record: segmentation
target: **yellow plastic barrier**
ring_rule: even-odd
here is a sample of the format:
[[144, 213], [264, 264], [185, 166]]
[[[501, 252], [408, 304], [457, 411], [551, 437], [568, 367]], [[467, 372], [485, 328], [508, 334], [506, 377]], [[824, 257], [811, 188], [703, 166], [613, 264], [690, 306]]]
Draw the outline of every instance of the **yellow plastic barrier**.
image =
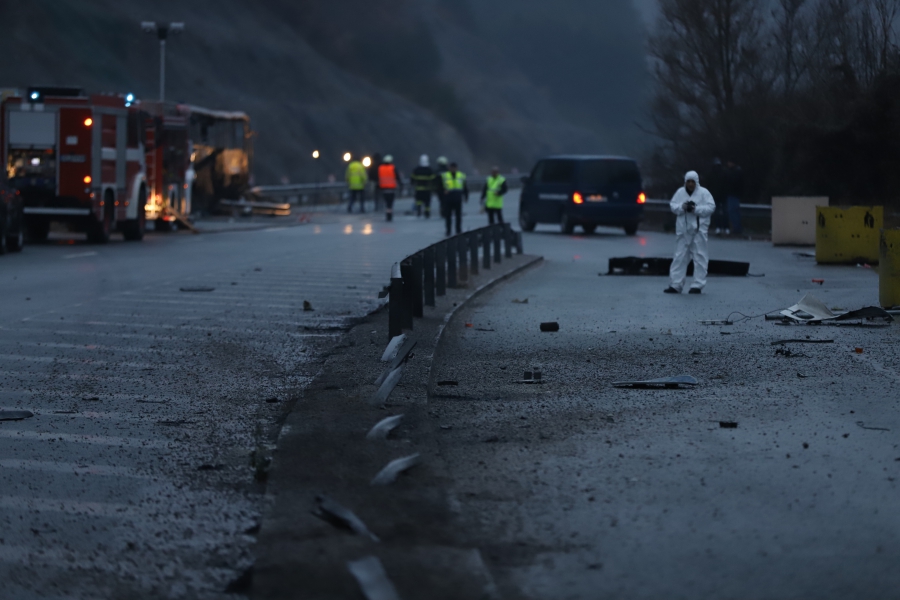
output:
[[816, 207], [816, 259], [818, 263], [829, 264], [847, 264], [858, 263], [877, 264], [879, 260], [880, 231], [883, 226], [883, 206], [871, 206], [867, 207]]
[[889, 308], [900, 305], [900, 229], [886, 229], [881, 231], [879, 277], [879, 299], [882, 307]]

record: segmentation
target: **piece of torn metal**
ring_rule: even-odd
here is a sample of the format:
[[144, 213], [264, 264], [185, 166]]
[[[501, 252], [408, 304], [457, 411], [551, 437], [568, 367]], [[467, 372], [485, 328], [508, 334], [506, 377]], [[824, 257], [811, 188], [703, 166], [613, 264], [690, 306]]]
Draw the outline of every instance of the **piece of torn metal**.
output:
[[375, 382], [374, 385], [381, 386], [390, 374], [406, 362], [410, 358], [412, 357], [412, 351], [415, 347], [417, 343], [416, 340], [411, 339], [407, 339], [397, 352], [390, 365], [379, 377]]
[[834, 339], [784, 339], [782, 340], [778, 340], [771, 342], [771, 345], [782, 345], [790, 343], [798, 343], [821, 344], [825, 344], [834, 343]]
[[23, 410], [2, 410], [0, 413], [0, 421], [17, 421], [22, 420], [33, 417], [35, 415], [31, 411]]
[[683, 386], [695, 386], [699, 383], [697, 379], [689, 375], [679, 375], [679, 376], [659, 378], [655, 379], [634, 381], [625, 381], [613, 382], [613, 387], [624, 388], [662, 389], [677, 389]]
[[699, 323], [706, 325], [733, 325], [735, 322], [728, 320], [700, 320]]
[[367, 538], [375, 542], [380, 542], [379, 538], [369, 530], [363, 521], [349, 509], [325, 495], [320, 495], [316, 497], [317, 510], [311, 511], [313, 515], [337, 527], [349, 530], [359, 536]]
[[385, 350], [381, 358], [381, 362], [387, 362], [393, 360], [397, 355], [399, 349], [406, 340], [408, 335], [402, 334], [392, 338]]
[[514, 299], [513, 298], [512, 303], [523, 304], [528, 304], [529, 302], [528, 298], [524, 298], [526, 299]]
[[215, 287], [201, 286], [187, 286], [185, 287], [180, 287], [180, 292], [211, 292], [215, 290]]
[[[608, 275], [641, 275], [664, 276], [669, 275], [672, 258], [619, 257], [618, 257], [609, 259]], [[745, 262], [717, 260], [709, 260], [708, 275], [747, 276], [749, 272], [750, 264]], [[693, 261], [688, 266], [687, 276], [693, 276]]]
[[733, 429], [738, 427], [738, 423], [733, 421], [719, 421], [719, 427], [722, 428]]
[[867, 430], [880, 431], [890, 431], [890, 429], [888, 428], [868, 426], [862, 421], [857, 421], [856, 423], [859, 427]]
[[458, 386], [459, 382], [455, 380], [441, 380], [437, 382], [437, 386], [441, 387], [454, 386]]
[[540, 325], [540, 331], [545, 332], [558, 332], [560, 328], [558, 322], [542, 322]]
[[371, 481], [371, 485], [388, 485], [394, 482], [400, 474], [416, 465], [420, 462], [420, 454], [416, 453], [408, 456], [396, 459], [387, 464]]
[[886, 311], [879, 307], [872, 306], [842, 313], [835, 313], [831, 310], [826, 305], [811, 294], [806, 294], [797, 304], [779, 312], [784, 318], [796, 323], [817, 323], [840, 322], [880, 318], [888, 322], [893, 321], [893, 317]]
[[382, 440], [387, 438], [391, 431], [397, 427], [403, 418], [403, 414], [400, 414], [384, 418], [374, 426], [370, 430], [366, 435], [366, 439], [371, 440]]
[[356, 580], [363, 594], [367, 600], [401, 600], [398, 592], [388, 577], [380, 560], [374, 556], [368, 556], [359, 560], [347, 562], [347, 568]]
[[307, 312], [314, 311], [314, 309], [312, 305], [309, 301], [305, 300], [303, 302], [303, 311]]
[[383, 405], [387, 400], [393, 390], [400, 381], [405, 365], [401, 365], [387, 374], [374, 395], [369, 399], [369, 404], [375, 406]]

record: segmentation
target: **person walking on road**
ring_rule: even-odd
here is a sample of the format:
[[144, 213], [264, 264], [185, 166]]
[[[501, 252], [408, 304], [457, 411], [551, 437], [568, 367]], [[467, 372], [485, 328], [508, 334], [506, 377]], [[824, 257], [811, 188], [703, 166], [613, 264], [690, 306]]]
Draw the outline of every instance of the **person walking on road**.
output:
[[451, 226], [455, 215], [455, 226], [457, 235], [462, 231], [462, 201], [468, 202], [469, 193], [465, 174], [459, 171], [457, 163], [450, 163], [448, 171], [442, 174], [441, 185], [444, 202], [443, 210], [446, 223], [446, 235], [451, 236]]
[[367, 171], [361, 162], [357, 160], [353, 160], [348, 166], [345, 177], [350, 193], [350, 197], [348, 207], [348, 213], [352, 213], [352, 209], [355, 201], [358, 200], [361, 214], [365, 212], [365, 190], [368, 179]]
[[502, 211], [503, 208], [504, 196], [508, 191], [508, 187], [506, 179], [500, 173], [499, 168], [495, 166], [487, 178], [482, 193], [481, 200], [487, 212], [488, 216], [489, 224], [493, 225], [496, 217], [498, 223], [502, 224], [504, 223]]
[[386, 155], [378, 169], [378, 186], [385, 204], [386, 221], [392, 221], [393, 217], [393, 205], [399, 188], [401, 183], [401, 178], [393, 162], [393, 157], [390, 155]]
[[694, 170], [685, 174], [685, 185], [676, 192], [670, 203], [671, 210], [676, 216], [676, 248], [670, 271], [670, 286], [663, 292], [671, 294], [681, 294], [684, 285], [689, 263], [693, 260], [694, 265], [693, 280], [689, 293], [699, 295], [706, 284], [708, 265], [708, 232], [710, 224], [710, 218], [716, 207], [714, 199], [710, 192], [699, 185], [699, 175]]
[[411, 183], [414, 187], [415, 193], [415, 209], [417, 217], [422, 216], [423, 210], [425, 219], [430, 218], [432, 195], [436, 187], [436, 180], [437, 176], [434, 171], [429, 165], [429, 159], [428, 155], [423, 154], [420, 158], [418, 167], [413, 170], [411, 177]]

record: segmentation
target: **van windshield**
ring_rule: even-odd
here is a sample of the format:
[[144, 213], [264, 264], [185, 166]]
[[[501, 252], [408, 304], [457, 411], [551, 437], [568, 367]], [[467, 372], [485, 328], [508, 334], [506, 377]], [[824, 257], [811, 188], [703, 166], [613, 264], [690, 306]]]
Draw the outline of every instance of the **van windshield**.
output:
[[590, 160], [581, 163], [579, 180], [581, 185], [588, 189], [595, 188], [601, 189], [626, 185], [641, 187], [641, 177], [636, 163], [629, 160]]

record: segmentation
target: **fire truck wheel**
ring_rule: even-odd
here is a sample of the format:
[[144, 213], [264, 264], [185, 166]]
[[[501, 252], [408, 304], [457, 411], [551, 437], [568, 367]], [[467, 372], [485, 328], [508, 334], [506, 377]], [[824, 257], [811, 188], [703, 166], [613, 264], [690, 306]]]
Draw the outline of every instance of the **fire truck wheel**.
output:
[[104, 212], [102, 220], [93, 222], [90, 227], [87, 234], [89, 243], [100, 244], [104, 244], [109, 241], [112, 227], [112, 217], [114, 202], [114, 198], [112, 194], [107, 192], [104, 201]]
[[145, 204], [146, 206], [146, 190], [142, 187], [139, 194], [138, 203], [138, 215], [136, 219], [126, 221], [123, 226], [123, 236], [126, 241], [140, 241], [143, 239], [146, 227]]

